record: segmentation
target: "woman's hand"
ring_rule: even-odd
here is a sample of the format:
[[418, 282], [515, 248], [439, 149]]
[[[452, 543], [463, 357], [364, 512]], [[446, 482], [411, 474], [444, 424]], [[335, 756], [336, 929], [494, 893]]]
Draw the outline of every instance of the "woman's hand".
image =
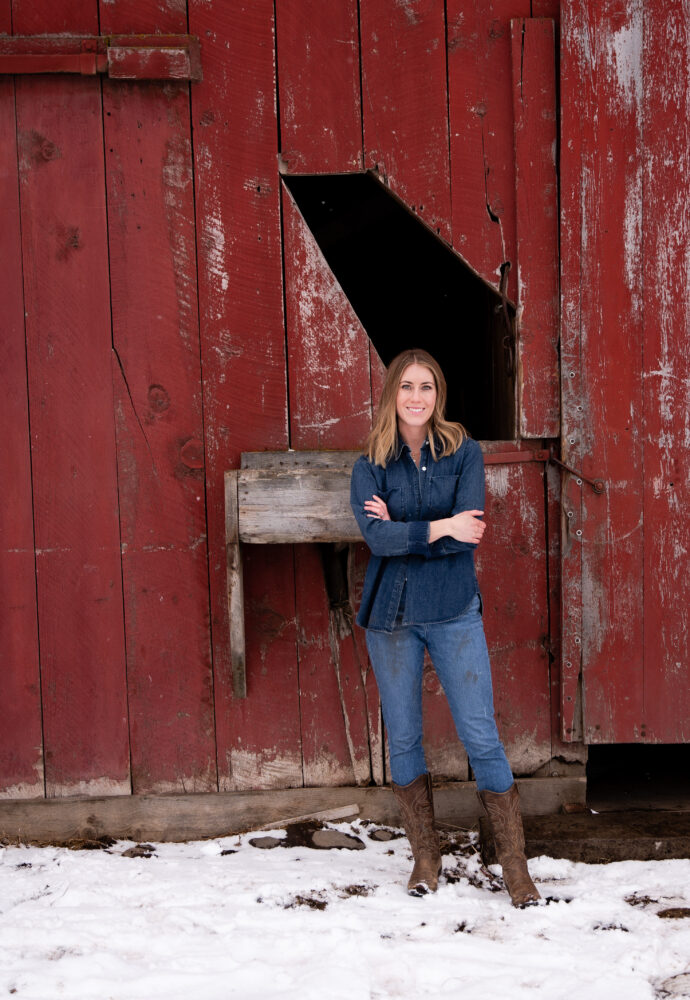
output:
[[372, 499], [364, 502], [364, 507], [368, 517], [389, 521], [391, 520], [386, 503], [374, 494]]
[[486, 524], [477, 518], [484, 513], [482, 510], [469, 510], [454, 515], [446, 520], [448, 529], [446, 533], [458, 541], [475, 544], [479, 544], [482, 538], [486, 528]]

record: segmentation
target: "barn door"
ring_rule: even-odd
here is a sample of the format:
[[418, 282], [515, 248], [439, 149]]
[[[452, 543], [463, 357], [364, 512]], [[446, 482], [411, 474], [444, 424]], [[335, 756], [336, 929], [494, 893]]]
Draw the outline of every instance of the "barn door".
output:
[[687, 444], [689, 403], [688, 326], [688, 217], [684, 199], [688, 181], [687, 133], [689, 16], [682, 2], [600, 5], [588, 0], [563, 4], [562, 121], [562, 347], [563, 455], [566, 462], [590, 479], [605, 478], [606, 490], [598, 494], [584, 477], [563, 473], [563, 731], [568, 740], [583, 735], [585, 742], [678, 742], [690, 739], [690, 652], [688, 648], [687, 515], [688, 479], [683, 467]]

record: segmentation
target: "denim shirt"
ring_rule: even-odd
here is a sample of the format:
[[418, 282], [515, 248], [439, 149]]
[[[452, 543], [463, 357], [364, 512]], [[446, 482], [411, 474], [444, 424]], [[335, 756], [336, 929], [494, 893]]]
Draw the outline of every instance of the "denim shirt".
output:
[[[356, 461], [351, 476], [351, 506], [364, 539], [371, 551], [360, 606], [356, 620], [359, 625], [377, 631], [391, 632], [405, 591], [402, 624], [422, 625], [454, 620], [462, 613], [479, 590], [474, 565], [475, 544], [458, 541], [447, 535], [429, 544], [430, 522], [467, 510], [484, 510], [484, 467], [482, 451], [476, 441], [466, 438], [455, 453], [434, 461], [427, 441], [422, 447], [419, 468], [415, 465], [408, 446], [399, 441], [395, 457], [384, 467], [376, 465], [363, 456]], [[368, 517], [363, 504], [375, 494], [387, 503], [390, 521]]]

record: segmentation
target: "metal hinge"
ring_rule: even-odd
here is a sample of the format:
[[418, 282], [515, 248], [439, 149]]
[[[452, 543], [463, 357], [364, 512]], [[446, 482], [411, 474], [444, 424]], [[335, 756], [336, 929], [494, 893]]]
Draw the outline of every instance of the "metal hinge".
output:
[[202, 79], [199, 38], [189, 35], [128, 35], [82, 36], [42, 35], [38, 36], [0, 36], [0, 74], [75, 74], [91, 76], [103, 74], [113, 79], [148, 80], [187, 80], [197, 82]]

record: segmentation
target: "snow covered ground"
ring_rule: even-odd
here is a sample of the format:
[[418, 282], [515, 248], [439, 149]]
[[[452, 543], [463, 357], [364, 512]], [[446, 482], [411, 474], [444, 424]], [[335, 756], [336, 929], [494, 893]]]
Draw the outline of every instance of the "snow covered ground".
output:
[[[585, 865], [542, 857], [529, 864], [546, 903], [518, 912], [481, 865], [468, 836], [458, 835], [444, 859], [445, 879], [436, 895], [418, 899], [405, 895], [404, 886], [409, 868], [409, 846], [404, 838], [380, 842], [369, 837], [376, 827], [356, 822], [331, 826], [360, 838], [366, 849], [256, 848], [249, 843], [256, 833], [214, 841], [155, 845], [150, 857], [122, 856], [133, 844], [118, 842], [105, 851], [15, 847], [0, 848], [0, 997], [14, 995], [20, 1000], [79, 998], [90, 1000], [367, 1000], [435, 998], [466, 1000], [646, 1000], [657, 997], [690, 997], [690, 919], [681, 910], [690, 906], [690, 860]], [[658, 915], [663, 910], [680, 910], [674, 918]]]

